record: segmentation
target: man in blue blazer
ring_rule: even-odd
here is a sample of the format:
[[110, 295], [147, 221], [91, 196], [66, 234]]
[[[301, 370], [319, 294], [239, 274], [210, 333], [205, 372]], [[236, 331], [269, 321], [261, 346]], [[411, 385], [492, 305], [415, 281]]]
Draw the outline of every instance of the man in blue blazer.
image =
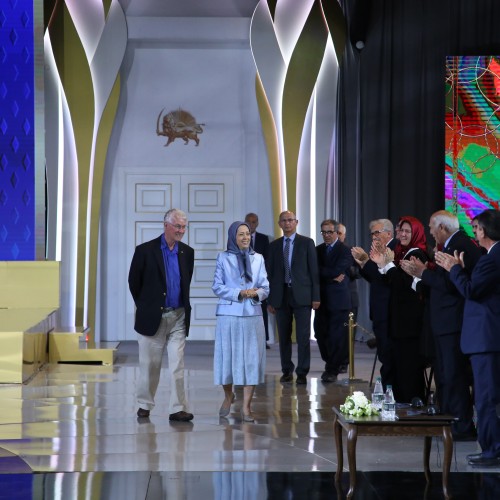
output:
[[193, 419], [193, 415], [187, 411], [187, 403], [184, 386], [184, 346], [189, 330], [191, 310], [189, 295], [194, 266], [194, 250], [189, 246], [181, 242], [187, 228], [187, 215], [178, 209], [171, 209], [164, 215], [164, 233], [157, 238], [137, 246], [131, 264], [129, 274], [129, 288], [136, 306], [135, 329], [138, 333], [139, 353], [138, 409], [137, 416], [141, 418], [149, 418], [150, 411], [155, 405], [154, 399], [159, 382], [163, 353], [166, 346], [169, 360], [169, 370], [171, 377], [171, 393], [169, 411], [171, 421], [188, 421]]
[[338, 239], [339, 222], [328, 218], [321, 223], [321, 232], [324, 242], [316, 247], [320, 280], [321, 304], [315, 314], [314, 326], [315, 334], [322, 359], [325, 363], [325, 369], [321, 377], [323, 382], [334, 382], [348, 360], [348, 330], [347, 326], [351, 307], [351, 296], [349, 272], [351, 267], [354, 263], [350, 249]]
[[[270, 243], [267, 235], [257, 232], [256, 230], [259, 224], [258, 214], [252, 213], [248, 213], [245, 217], [245, 222], [249, 225], [251, 236], [251, 248], [256, 252], [262, 255], [266, 264], [268, 256]], [[267, 300], [263, 300], [261, 305], [262, 307], [262, 313], [265, 331], [266, 344], [266, 348], [269, 349], [269, 345], [267, 343], [269, 340], [268, 319]]]
[[474, 379], [474, 392], [478, 431], [478, 440], [483, 452], [467, 456], [469, 465], [484, 467], [500, 467], [500, 421], [496, 414], [496, 407], [500, 402], [500, 236], [500, 212], [496, 210], [486, 210], [474, 218], [472, 222], [479, 244], [488, 251], [480, 258], [471, 274], [465, 269], [464, 254], [455, 251], [453, 256], [443, 252], [436, 253], [435, 259], [437, 264], [450, 272], [450, 278], [465, 299], [465, 303], [461, 342], [462, 351], [470, 356]]
[[[473, 421], [473, 406], [470, 391], [470, 362], [461, 350], [460, 345], [464, 305], [465, 299], [450, 280], [449, 273], [439, 266], [429, 268], [418, 259], [401, 260], [400, 266], [415, 279], [413, 286], [418, 292], [421, 286], [427, 286], [430, 291], [429, 305], [431, 330], [434, 338], [435, 350], [434, 371], [439, 401], [442, 412], [456, 416], [460, 420], [452, 424], [453, 439], [457, 441], [476, 440], [477, 435]], [[439, 248], [444, 252], [451, 255], [456, 251], [464, 254], [465, 269], [470, 275], [481, 255], [481, 250], [464, 232], [459, 230], [459, 222], [457, 217], [448, 211], [441, 210], [432, 214], [429, 223], [430, 232]]]
[[310, 367], [310, 330], [311, 308], [316, 310], [320, 304], [320, 294], [319, 277], [316, 252], [314, 242], [311, 238], [297, 234], [296, 230], [298, 222], [294, 213], [290, 211], [285, 211], [280, 214], [278, 224], [283, 231], [284, 236], [273, 241], [270, 246], [267, 268], [270, 287], [270, 293], [268, 299], [268, 308], [269, 312], [276, 315], [282, 371], [281, 382], [292, 382], [295, 365], [292, 361], [292, 322], [295, 318], [298, 355], [296, 371], [297, 376], [296, 384], [307, 384], [307, 377]]

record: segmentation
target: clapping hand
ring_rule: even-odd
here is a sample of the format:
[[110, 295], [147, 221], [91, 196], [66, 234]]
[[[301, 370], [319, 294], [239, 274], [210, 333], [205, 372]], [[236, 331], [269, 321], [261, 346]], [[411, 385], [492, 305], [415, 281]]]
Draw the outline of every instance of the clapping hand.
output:
[[464, 252], [461, 252], [460, 255], [456, 249], [453, 256], [449, 254], [442, 252], [436, 252], [435, 256], [435, 260], [438, 265], [448, 271], [455, 265], [459, 264], [463, 269], [465, 265], [464, 262]]
[[360, 247], [352, 247], [351, 252], [352, 256], [357, 264], [362, 268], [365, 265], [369, 258], [368, 254]]
[[394, 260], [394, 252], [390, 249], [380, 244], [380, 242], [375, 242], [375, 240], [372, 244], [370, 252], [370, 259], [376, 263], [379, 268], [382, 268]]
[[400, 263], [400, 267], [409, 275], [414, 277], [421, 278], [424, 270], [427, 269], [427, 265], [414, 256], [413, 256], [408, 260], [402, 260]]

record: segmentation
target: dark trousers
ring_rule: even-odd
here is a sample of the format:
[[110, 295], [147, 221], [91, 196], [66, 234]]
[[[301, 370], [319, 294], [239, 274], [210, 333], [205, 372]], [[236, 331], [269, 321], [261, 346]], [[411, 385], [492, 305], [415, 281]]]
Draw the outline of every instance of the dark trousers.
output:
[[439, 403], [442, 412], [458, 417], [460, 420], [452, 425], [453, 433], [469, 434], [474, 432], [472, 399], [470, 391], [471, 382], [469, 360], [462, 352], [460, 348], [460, 331], [445, 335], [434, 335], [435, 353], [434, 372]]
[[425, 401], [424, 357], [420, 354], [420, 339], [416, 337], [414, 338], [392, 339], [392, 365], [394, 370], [393, 391], [397, 403], [410, 403], [415, 396]]
[[325, 307], [320, 307], [315, 314], [314, 325], [315, 337], [317, 341], [321, 356], [325, 364], [325, 371], [331, 374], [338, 375], [341, 365], [347, 364], [348, 359], [348, 328], [349, 310], [330, 311]]
[[373, 331], [377, 341], [377, 355], [380, 362], [381, 363], [380, 372], [384, 389], [385, 389], [387, 384], [394, 385], [394, 370], [392, 365], [391, 344], [388, 334], [388, 320], [373, 320], [372, 323]]
[[296, 370], [296, 375], [307, 375], [310, 368], [310, 332], [311, 306], [301, 306], [297, 305], [293, 297], [292, 289], [285, 286], [282, 306], [276, 309], [276, 319], [278, 331], [280, 355], [282, 368], [282, 373], [293, 373], [295, 366], [292, 360], [292, 324], [295, 318], [298, 359]]
[[480, 354], [472, 354], [470, 357], [474, 379], [474, 401], [477, 415], [478, 441], [481, 447], [483, 454], [487, 457], [500, 457], [500, 420], [496, 414], [496, 407], [500, 402], [500, 351]]

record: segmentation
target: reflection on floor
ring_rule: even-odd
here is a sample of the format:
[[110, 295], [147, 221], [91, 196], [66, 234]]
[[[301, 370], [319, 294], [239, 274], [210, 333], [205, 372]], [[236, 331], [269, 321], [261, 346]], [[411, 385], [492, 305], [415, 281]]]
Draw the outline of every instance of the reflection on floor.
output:
[[[335, 489], [334, 473], [337, 461], [334, 443], [331, 406], [340, 404], [351, 389], [363, 390], [367, 395], [374, 355], [364, 344], [356, 343], [355, 376], [362, 381], [349, 384], [347, 374], [335, 384], [322, 384], [320, 377], [323, 368], [316, 346], [312, 345], [312, 363], [307, 385], [281, 384], [278, 346], [267, 351], [266, 383], [258, 387], [253, 406], [257, 419], [255, 424], [242, 423], [239, 413], [240, 390], [236, 391], [237, 399], [228, 418], [218, 418], [218, 410], [222, 401], [222, 391], [212, 383], [212, 342], [188, 342], [186, 349], [186, 381], [191, 410], [196, 418], [190, 423], [168, 422], [169, 377], [162, 375], [156, 406], [149, 419], [136, 419], [135, 385], [138, 374], [137, 344], [130, 342], [120, 344], [114, 367], [71, 365], [49, 365], [27, 385], [0, 386], [0, 498], [19, 499], [44, 498], [81, 499], [241, 499], [342, 498], [348, 486], [348, 475], [345, 471], [342, 479], [343, 493]], [[422, 438], [362, 437], [357, 442], [357, 486], [354, 498], [373, 499], [442, 498], [440, 469], [443, 452], [441, 439], [434, 439], [431, 454], [432, 483], [427, 486], [422, 470]], [[500, 470], [474, 469], [466, 464], [465, 455], [477, 451], [477, 443], [461, 442], [455, 444], [450, 487], [454, 498], [500, 498]]]

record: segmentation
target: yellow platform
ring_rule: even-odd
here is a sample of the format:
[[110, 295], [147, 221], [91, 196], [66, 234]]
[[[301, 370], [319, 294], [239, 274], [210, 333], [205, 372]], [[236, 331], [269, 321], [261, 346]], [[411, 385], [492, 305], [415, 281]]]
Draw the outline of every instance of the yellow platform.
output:
[[0, 383], [24, 383], [36, 374], [44, 363], [72, 362], [112, 364], [114, 348], [93, 348], [86, 343], [80, 344], [80, 340], [83, 330], [59, 328], [57, 323], [60, 300], [60, 263], [49, 261], [7, 261], [0, 264]]
[[86, 329], [58, 328], [49, 333], [49, 363], [97, 363], [101, 362], [104, 365], [112, 365], [115, 349], [118, 344], [117, 342], [112, 348], [100, 348], [85, 341]]

